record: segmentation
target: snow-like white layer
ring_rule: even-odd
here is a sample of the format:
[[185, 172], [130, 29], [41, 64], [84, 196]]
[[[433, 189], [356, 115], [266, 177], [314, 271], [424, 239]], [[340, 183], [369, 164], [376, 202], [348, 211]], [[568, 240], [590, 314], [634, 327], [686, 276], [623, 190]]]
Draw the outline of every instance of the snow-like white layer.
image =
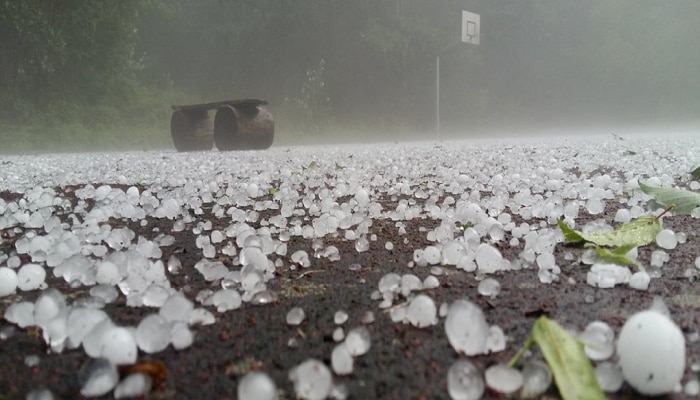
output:
[[[620, 207], [613, 216], [587, 224], [583, 230], [599, 230], [657, 210], [647, 209], [649, 197], [638, 190], [637, 178], [643, 177], [653, 184], [693, 186], [687, 173], [697, 166], [700, 138], [696, 135], [669, 137], [622, 139], [610, 137], [540, 139], [274, 148], [261, 152], [202, 153], [144, 152], [3, 156], [0, 190], [22, 194], [17, 201], [0, 201], [0, 229], [13, 235], [13, 250], [0, 254], [0, 296], [46, 287], [46, 276], [58, 276], [73, 287], [88, 286], [92, 297], [69, 305], [57, 291], [47, 291], [35, 302], [18, 303], [8, 308], [4, 318], [22, 327], [39, 325], [53, 352], [81, 346], [93, 357], [105, 357], [110, 364], [131, 362], [138, 352], [155, 353], [169, 346], [184, 350], [193, 342], [195, 325], [216, 323], [214, 312], [232, 312], [249, 304], [262, 305], [277, 302], [277, 294], [267, 288], [278, 268], [298, 269], [297, 273], [313, 272], [316, 258], [336, 261], [346, 256], [323, 241], [329, 233], [351, 242], [356, 252], [395, 251], [399, 242], [380, 241], [370, 230], [374, 220], [390, 220], [401, 238], [409, 221], [437, 220], [438, 226], [425, 232], [430, 245], [416, 248], [406, 272], [387, 274], [371, 284], [378, 288], [373, 298], [392, 320], [430, 329], [442, 319], [451, 343], [459, 353], [474, 354], [503, 350], [506, 345], [501, 327], [487, 325], [477, 306], [437, 307], [429, 290], [438, 290], [446, 272], [485, 274], [530, 268], [543, 284], [557, 283], [561, 270], [552, 252], [563, 239], [555, 224], [558, 217], [574, 228], [580, 215], [600, 217], [612, 206]], [[185, 229], [192, 233], [202, 258], [193, 268], [209, 282], [220, 282], [221, 288], [198, 288], [194, 302], [172, 288], [168, 276], [183, 273], [184, 267], [171, 247]], [[365, 327], [339, 331], [332, 369], [338, 374], [352, 372], [352, 360], [370, 350], [372, 337]], [[585, 256], [582, 261], [595, 265], [587, 283], [602, 288], [625, 284], [645, 291], [658, 275], [601, 267], [600, 260]], [[100, 308], [122, 295], [129, 305], [159, 308], [134, 327], [117, 327]], [[673, 259], [674, 248], [685, 245], [684, 232], [662, 231], [656, 241], [665, 250], [653, 253], [651, 265], [658, 268]], [[120, 221], [132, 221], [147, 226], [155, 220], [168, 221], [169, 230], [155, 231], [152, 238], [138, 237]], [[486, 277], [477, 291], [485, 296], [498, 296], [498, 281]], [[305, 249], [287, 253], [287, 243], [294, 237], [309, 242]], [[478, 320], [478, 327], [468, 327], [453, 317], [465, 314]], [[521, 249], [516, 259], [506, 259], [499, 250], [508, 247]], [[293, 310], [286, 321], [291, 324], [305, 323], [303, 314]], [[100, 363], [110, 382], [91, 391], [110, 390], [112, 369]], [[463, 376], [470, 367], [456, 363], [450, 377]], [[224, 228], [215, 227], [204, 216], [206, 208]], [[303, 387], [303, 367], [291, 379]], [[341, 325], [348, 316], [326, 316]], [[227, 265], [219, 260], [222, 254], [235, 260]], [[471, 329], [477, 335], [467, 340], [462, 336]], [[362, 323], [370, 323], [375, 315], [370, 312]], [[360, 271], [360, 263], [348, 267]]]

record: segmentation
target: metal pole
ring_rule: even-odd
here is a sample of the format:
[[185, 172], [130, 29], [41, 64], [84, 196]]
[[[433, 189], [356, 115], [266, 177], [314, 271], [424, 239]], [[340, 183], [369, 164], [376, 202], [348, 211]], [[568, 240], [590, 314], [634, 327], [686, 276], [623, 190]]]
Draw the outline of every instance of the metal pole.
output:
[[438, 55], [436, 58], [436, 131], [437, 139], [440, 140], [440, 58]]

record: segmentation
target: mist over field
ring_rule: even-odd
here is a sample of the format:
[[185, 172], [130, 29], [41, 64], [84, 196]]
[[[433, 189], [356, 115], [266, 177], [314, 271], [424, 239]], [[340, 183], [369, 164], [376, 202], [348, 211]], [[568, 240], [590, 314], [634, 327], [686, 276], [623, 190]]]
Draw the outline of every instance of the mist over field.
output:
[[[697, 129], [700, 112], [700, 63], [700, 3], [694, 0], [528, 1], [445, 0], [438, 3], [418, 0], [348, 1], [292, 0], [233, 1], [228, 0], [124, 2], [79, 0], [68, 2], [30, 0], [0, 3], [0, 149], [1, 153], [92, 150], [170, 148], [170, 106], [228, 99], [267, 99], [275, 121], [275, 144], [418, 140], [437, 138], [438, 76], [440, 138], [555, 134], [656, 132]], [[463, 10], [480, 15], [479, 45], [461, 42]]]

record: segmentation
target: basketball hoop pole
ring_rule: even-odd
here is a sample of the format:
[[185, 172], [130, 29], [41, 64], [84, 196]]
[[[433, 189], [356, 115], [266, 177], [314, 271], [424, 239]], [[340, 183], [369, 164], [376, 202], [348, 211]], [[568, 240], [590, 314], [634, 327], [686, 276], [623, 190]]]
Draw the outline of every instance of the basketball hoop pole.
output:
[[439, 141], [441, 137], [440, 128], [440, 58], [439, 54], [436, 58], [436, 136]]
[[[471, 13], [466, 11], [462, 11], [462, 23], [461, 42], [478, 45], [480, 41], [479, 39], [480, 31], [480, 18], [479, 14]], [[457, 41], [444, 47], [444, 48], [437, 52], [436, 59], [436, 74], [435, 83], [436, 87], [435, 112], [436, 113], [435, 120], [436, 139], [441, 141], [440, 106], [440, 54], [444, 54], [453, 47], [457, 45], [461, 41]]]

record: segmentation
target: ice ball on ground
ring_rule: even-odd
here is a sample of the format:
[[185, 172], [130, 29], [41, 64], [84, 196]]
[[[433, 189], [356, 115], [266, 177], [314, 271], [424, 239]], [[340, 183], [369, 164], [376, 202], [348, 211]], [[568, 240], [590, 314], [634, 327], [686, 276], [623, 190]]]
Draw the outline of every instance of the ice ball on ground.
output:
[[683, 389], [684, 393], [687, 395], [693, 396], [697, 396], [700, 392], [700, 381], [696, 378], [690, 379], [692, 380], [687, 381]]
[[439, 263], [441, 259], [441, 253], [440, 249], [435, 246], [427, 246], [423, 251], [423, 259], [430, 265], [435, 265]]
[[21, 267], [17, 274], [17, 285], [20, 290], [25, 291], [37, 289], [41, 286], [45, 284], [46, 271], [41, 265], [33, 263], [28, 263]]
[[60, 313], [66, 311], [66, 302], [63, 294], [53, 287], [43, 292], [36, 301], [34, 315], [36, 324], [41, 327], [45, 326]]
[[327, 366], [321, 362], [315, 359], [309, 359], [292, 368], [289, 374], [289, 379], [292, 381], [297, 398], [308, 400], [323, 400], [330, 394], [332, 386], [332, 378], [331, 373]]
[[400, 291], [402, 281], [402, 277], [395, 273], [387, 273], [379, 280], [378, 284], [378, 288], [381, 293], [396, 293]]
[[401, 293], [404, 297], [408, 297], [412, 291], [417, 291], [422, 289], [423, 287], [422, 281], [416, 275], [412, 274], [404, 274], [401, 278]]
[[411, 325], [421, 328], [437, 324], [437, 308], [433, 300], [428, 296], [421, 294], [412, 299], [406, 311], [406, 318]]
[[164, 318], [157, 314], [152, 314], [142, 319], [136, 330], [136, 338], [138, 346], [140, 349], [147, 353], [155, 353], [163, 350], [170, 344], [171, 338], [171, 324]]
[[121, 274], [117, 265], [109, 260], [105, 260], [96, 264], [96, 272], [95, 279], [98, 284], [103, 284], [114, 285], [118, 283], [122, 278]]
[[181, 350], [187, 348], [193, 344], [194, 338], [194, 334], [189, 328], [186, 322], [178, 321], [172, 324], [171, 337], [171, 344], [175, 350]]
[[631, 276], [629, 268], [615, 264], [599, 263], [592, 264], [591, 270], [587, 274], [587, 283], [591, 286], [601, 288], [611, 288], [618, 284], [629, 283]]
[[637, 271], [630, 277], [629, 286], [634, 289], [639, 290], [647, 290], [649, 286], [650, 282], [650, 275], [645, 271]]
[[523, 382], [521, 393], [522, 398], [538, 398], [547, 391], [551, 384], [552, 380], [552, 374], [547, 364], [539, 360], [530, 360], [525, 363], [522, 370]]
[[454, 240], [446, 242], [442, 249], [442, 263], [446, 265], [457, 265], [461, 257], [466, 254], [466, 250], [464, 246], [461, 242]]
[[585, 205], [587, 212], [592, 215], [596, 215], [602, 213], [604, 210], [605, 206], [605, 202], [602, 200], [598, 198], [590, 198], [592, 199], [588, 199]]
[[179, 258], [178, 259], [175, 255], [171, 255], [168, 260], [167, 263], [167, 268], [170, 273], [175, 275], [179, 274], [182, 270], [182, 264]]
[[375, 316], [373, 312], [368, 310], [363, 313], [360, 320], [361, 320], [361, 323], [366, 324], [372, 324], [375, 320]]
[[357, 252], [364, 252], [369, 250], [369, 242], [365, 236], [364, 235], [356, 239], [355, 244], [355, 248]]
[[71, 307], [67, 316], [67, 342], [68, 348], [75, 348], [81, 345], [83, 340], [96, 326], [109, 318], [107, 314], [103, 310], [83, 307]]
[[83, 337], [82, 343], [83, 349], [88, 356], [95, 358], [100, 357], [104, 343], [103, 339], [106, 333], [116, 326], [109, 318], [107, 318], [94, 325], [92, 329]]
[[661, 268], [670, 259], [669, 254], [662, 250], [656, 250], [652, 252], [651, 257], [650, 264], [651, 266]]
[[191, 313], [194, 308], [194, 303], [181, 294], [179, 293], [175, 293], [167, 298], [163, 305], [159, 308], [159, 314], [167, 320], [170, 321], [183, 321], [185, 322], [189, 321]]
[[50, 390], [46, 388], [40, 388], [38, 389], [34, 389], [30, 391], [27, 395], [26, 400], [53, 400], [56, 398]]
[[510, 394], [520, 389], [523, 383], [523, 378], [522, 373], [518, 370], [505, 364], [496, 364], [489, 367], [485, 372], [485, 381], [487, 386], [494, 391], [505, 394]]
[[426, 277], [422, 283], [422, 288], [427, 290], [432, 289], [434, 289], [440, 286], [440, 283], [437, 277], [433, 275], [428, 275], [430, 276]]
[[18, 282], [19, 280], [16, 271], [7, 267], [0, 267], [0, 297], [6, 296], [15, 293], [18, 286]]
[[503, 264], [503, 259], [501, 253], [494, 246], [483, 243], [478, 246], [475, 255], [475, 260], [479, 270], [484, 273], [493, 273], [502, 269]]
[[81, 387], [80, 391], [83, 396], [88, 397], [98, 397], [104, 395], [113, 389], [117, 384], [119, 380], [119, 375], [116, 366], [108, 360], [103, 358], [90, 358], [81, 368], [78, 375], [78, 379]]
[[494, 353], [499, 352], [505, 350], [506, 346], [506, 338], [504, 333], [501, 327], [497, 325], [493, 325], [489, 327], [489, 333], [487, 338], [486, 345], [485, 353]]
[[45, 342], [49, 344], [53, 352], [61, 352], [65, 346], [65, 341], [67, 337], [67, 326], [66, 313], [62, 312], [43, 326], [43, 337]]
[[273, 380], [266, 373], [257, 371], [250, 371], [239, 381], [237, 389], [238, 400], [278, 400], [278, 395], [277, 388]]
[[34, 303], [25, 301], [9, 305], [4, 314], [4, 317], [7, 321], [15, 324], [22, 328], [35, 325], [34, 312]]
[[213, 314], [209, 311], [203, 308], [195, 308], [190, 315], [190, 319], [188, 323], [191, 325], [208, 325], [215, 324], [216, 320]]
[[116, 301], [119, 295], [118, 291], [115, 287], [110, 285], [99, 284], [90, 288], [89, 292], [91, 296], [97, 298], [101, 298], [106, 304]]
[[482, 310], [475, 304], [467, 300], [456, 300], [450, 307], [445, 322], [445, 330], [448, 340], [456, 352], [470, 356], [484, 353], [489, 332], [489, 328]]
[[599, 385], [604, 392], [611, 393], [617, 392], [621, 387], [624, 381], [621, 369], [619, 365], [611, 362], [602, 362], [597, 365], [594, 372]]
[[335, 346], [331, 354], [331, 364], [334, 372], [338, 375], [345, 375], [353, 373], [353, 368], [354, 360], [345, 342], [343, 342]]
[[539, 269], [552, 270], [556, 269], [556, 261], [553, 253], [541, 253], [536, 258], [536, 262]]
[[352, 329], [348, 332], [345, 339], [345, 343], [351, 355], [356, 356], [360, 356], [368, 352], [371, 346], [371, 338], [369, 330], [365, 326], [361, 326]]
[[212, 306], [213, 305], [216, 307], [218, 312], [225, 312], [225, 311], [238, 309], [242, 303], [242, 298], [240, 294], [237, 290], [233, 289], [225, 289], [215, 292], [210, 298]]
[[140, 397], [144, 396], [150, 392], [152, 385], [152, 379], [149, 375], [142, 373], [133, 373], [124, 378], [114, 389], [114, 399]]
[[133, 364], [137, 360], [138, 351], [135, 337], [132, 329], [121, 327], [112, 327], [103, 334], [102, 339], [102, 347], [101, 356], [107, 359], [112, 363], [118, 365]]
[[485, 385], [484, 380], [480, 372], [474, 364], [467, 360], [458, 360], [450, 366], [448, 370], [447, 379], [448, 392], [452, 400], [480, 400], [485, 390]]
[[305, 313], [302, 308], [298, 307], [293, 307], [295, 308], [290, 309], [286, 316], [286, 321], [288, 325], [293, 325], [295, 326], [301, 324], [305, 317]]
[[495, 279], [491, 278], [486, 278], [479, 283], [478, 287], [478, 291], [480, 295], [489, 297], [494, 298], [500, 293], [501, 286], [499, 282]]
[[607, 323], [600, 321], [594, 321], [589, 323], [583, 332], [579, 335], [579, 339], [584, 343], [584, 352], [589, 359], [598, 361], [608, 359], [614, 352], [614, 341], [615, 337], [614, 332], [611, 327]]
[[672, 230], [668, 229], [662, 229], [656, 236], [656, 242], [659, 247], [670, 250], [675, 248], [678, 242], [676, 235]]
[[306, 251], [302, 250], [296, 250], [291, 256], [291, 261], [296, 264], [297, 264], [303, 268], [307, 268], [311, 265], [308, 253]]
[[365, 207], [368, 205], [369, 201], [369, 195], [367, 191], [362, 188], [358, 188], [355, 193], [354, 197], [360, 207]]
[[672, 392], [682, 379], [685, 368], [685, 339], [682, 332], [671, 319], [653, 310], [645, 310], [632, 315], [624, 324], [619, 336], [617, 350], [620, 366], [625, 380], [637, 391], [646, 395], [659, 395], [665, 393]]
[[157, 284], [151, 284], [141, 295], [141, 300], [144, 306], [155, 307], [162, 307], [165, 303], [171, 293], [170, 289]]
[[338, 325], [340, 325], [344, 323], [348, 320], [348, 313], [343, 310], [338, 310], [334, 315], [334, 323]]
[[631, 215], [629, 210], [624, 208], [622, 208], [617, 210], [616, 215], [615, 213], [614, 221], [620, 223], [626, 223], [630, 221], [631, 219]]

